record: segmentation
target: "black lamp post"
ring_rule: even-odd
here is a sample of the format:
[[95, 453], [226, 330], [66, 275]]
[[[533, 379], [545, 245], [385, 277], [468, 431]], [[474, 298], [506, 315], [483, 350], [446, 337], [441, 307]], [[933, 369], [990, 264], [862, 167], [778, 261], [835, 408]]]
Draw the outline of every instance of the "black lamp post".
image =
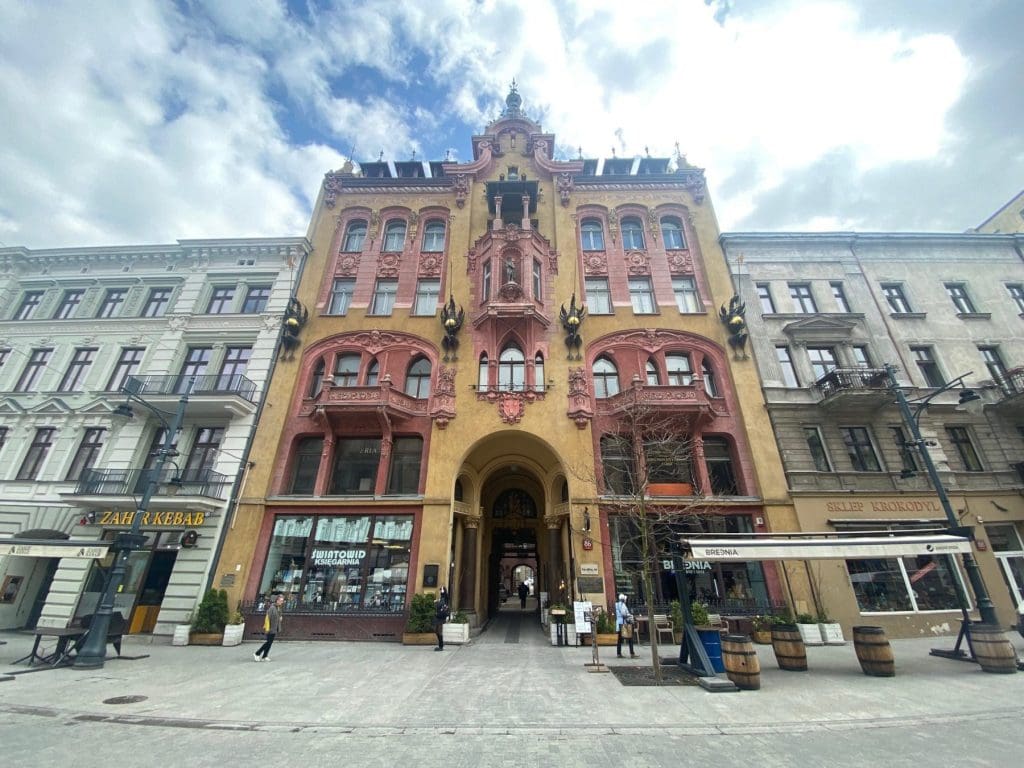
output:
[[[918, 450], [951, 529], [957, 529], [961, 527], [929, 453], [927, 443], [922, 437], [919, 426], [920, 416], [934, 397], [959, 385], [963, 387], [963, 381], [970, 373], [958, 377], [924, 397], [908, 401], [898, 384], [895, 374], [896, 367], [886, 363], [884, 367], [888, 380], [888, 387], [895, 397], [903, 419], [911, 432], [912, 443]], [[981, 623], [998, 627], [998, 619], [979, 568], [972, 552], [963, 553], [964, 567], [978, 606]], [[982, 400], [974, 391], [964, 388], [958, 404], [962, 406]], [[958, 587], [957, 592], [966, 628], [970, 623], [966, 598]], [[951, 562], [956, 561], [950, 556]], [[941, 652], [936, 655], [946, 655]]]
[[116, 415], [129, 417], [133, 415], [129, 403], [137, 402], [155, 415], [165, 430], [164, 443], [157, 453], [155, 463], [146, 480], [143, 492], [132, 520], [130, 531], [118, 533], [114, 540], [114, 559], [107, 583], [82, 645], [75, 658], [73, 666], [80, 669], [102, 668], [104, 664], [108, 634], [115, 598], [123, 587], [128, 562], [133, 551], [140, 549], [146, 538], [140, 532], [141, 523], [169, 455], [173, 452], [174, 438], [182, 424], [189, 395], [196, 379], [192, 376], [183, 390], [171, 424], [164, 419], [163, 413], [139, 396], [140, 382], [129, 376], [121, 389], [127, 397], [128, 403], [121, 404], [115, 411]]

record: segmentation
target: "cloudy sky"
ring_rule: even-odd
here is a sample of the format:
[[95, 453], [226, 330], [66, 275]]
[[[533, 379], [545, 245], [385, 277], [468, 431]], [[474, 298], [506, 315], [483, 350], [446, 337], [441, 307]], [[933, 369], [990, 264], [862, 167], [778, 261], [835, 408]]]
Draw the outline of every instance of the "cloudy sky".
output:
[[0, 0], [0, 243], [34, 248], [167, 242], [191, 238], [302, 235], [324, 172], [359, 159], [470, 159], [470, 137], [498, 114], [512, 78], [517, 78], [526, 111], [558, 139], [557, 157], [671, 155], [677, 143], [690, 162], [705, 169], [722, 230], [960, 231], [977, 225], [1024, 187], [1024, 4], [1018, 0], [636, 0], [388, 0], [363, 2], [322, 0]]

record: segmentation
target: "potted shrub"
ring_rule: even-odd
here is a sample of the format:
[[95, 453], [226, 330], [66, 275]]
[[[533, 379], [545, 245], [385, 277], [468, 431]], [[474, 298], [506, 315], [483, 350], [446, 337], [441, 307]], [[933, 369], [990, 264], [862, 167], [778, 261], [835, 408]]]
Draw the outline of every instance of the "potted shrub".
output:
[[824, 643], [818, 623], [815, 617], [808, 613], [801, 613], [796, 616], [796, 625], [803, 641], [804, 645], [810, 646], [823, 645]]
[[774, 617], [770, 615], [755, 615], [752, 619], [752, 639], [755, 643], [764, 644], [771, 644], [771, 627], [774, 622]]
[[721, 641], [721, 634], [718, 628], [709, 626], [709, 614], [706, 607], [701, 603], [694, 601], [691, 605], [691, 616], [696, 630], [715, 672], [721, 673], [725, 671], [722, 654]]
[[842, 629], [840, 623], [830, 618], [824, 610], [818, 612], [817, 618], [822, 639], [826, 645], [841, 645], [845, 644]]
[[615, 620], [609, 612], [601, 610], [598, 614], [596, 623], [597, 643], [600, 646], [615, 646], [617, 643], [617, 634], [615, 624]]
[[421, 593], [413, 595], [410, 605], [409, 617], [402, 638], [402, 644], [407, 645], [434, 645], [438, 641], [433, 629], [435, 610], [434, 606], [435, 598], [434, 593]]
[[680, 601], [674, 599], [670, 604], [670, 610], [669, 615], [672, 626], [673, 640], [676, 645], [680, 645], [682, 640], [683, 627], [684, 623], [684, 618]]
[[446, 644], [465, 644], [469, 642], [469, 620], [467, 615], [464, 610], [459, 609], [443, 627], [443, 638]]
[[549, 613], [551, 621], [549, 632], [552, 645], [557, 645], [558, 630], [559, 626], [563, 626], [563, 631], [566, 644], [571, 645], [576, 645], [574, 614], [561, 603], [552, 603]]
[[229, 616], [228, 623], [224, 626], [223, 643], [224, 646], [233, 646], [240, 645], [243, 638], [245, 626], [245, 618], [239, 607]]
[[189, 642], [193, 645], [221, 645], [223, 641], [224, 628], [228, 620], [227, 595], [225, 590], [210, 589], [205, 594], [197, 609], [192, 624]]

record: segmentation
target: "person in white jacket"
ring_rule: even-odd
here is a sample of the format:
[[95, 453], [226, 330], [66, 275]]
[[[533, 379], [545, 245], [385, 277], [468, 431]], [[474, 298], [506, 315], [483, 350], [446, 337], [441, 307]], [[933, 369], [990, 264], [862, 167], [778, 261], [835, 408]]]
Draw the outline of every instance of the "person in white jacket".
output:
[[622, 659], [622, 644], [624, 637], [624, 626], [627, 627], [625, 631], [630, 653], [630, 658], [638, 658], [634, 648], [633, 629], [633, 616], [627, 605], [627, 599], [625, 594], [619, 594], [617, 603], [615, 605], [617, 637], [617, 656]]

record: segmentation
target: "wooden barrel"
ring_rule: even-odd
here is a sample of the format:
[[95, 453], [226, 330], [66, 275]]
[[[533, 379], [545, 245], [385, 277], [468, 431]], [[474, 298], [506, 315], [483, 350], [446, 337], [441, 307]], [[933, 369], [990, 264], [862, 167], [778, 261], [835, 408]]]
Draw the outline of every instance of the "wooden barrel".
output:
[[746, 635], [727, 635], [721, 642], [724, 666], [727, 677], [739, 688], [746, 690], [759, 690], [761, 686], [759, 660], [750, 637]]
[[882, 627], [872, 626], [853, 626], [853, 633], [854, 645], [857, 657], [864, 674], [871, 676], [891, 677], [895, 675], [894, 655], [889, 642]]
[[977, 624], [973, 623], [968, 626], [969, 640], [976, 660], [984, 671], [994, 673], [1013, 673], [1017, 671], [1016, 652], [1002, 628], [988, 624]]
[[798, 628], [795, 624], [774, 624], [771, 631], [773, 649], [780, 669], [790, 671], [804, 671], [808, 670], [805, 646]]

